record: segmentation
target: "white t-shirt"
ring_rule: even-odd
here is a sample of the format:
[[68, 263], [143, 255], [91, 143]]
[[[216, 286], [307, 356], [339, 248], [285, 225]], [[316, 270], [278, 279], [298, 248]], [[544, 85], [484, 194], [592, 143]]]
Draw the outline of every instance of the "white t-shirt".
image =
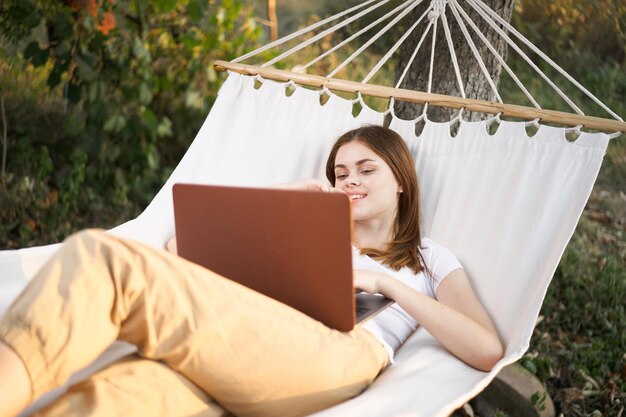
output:
[[[439, 285], [446, 276], [455, 269], [462, 268], [461, 264], [452, 252], [428, 238], [423, 238], [421, 242], [423, 258], [428, 270], [432, 273], [432, 277], [422, 272], [415, 274], [410, 268], [405, 267], [397, 271], [378, 262], [366, 255], [362, 255], [357, 248], [353, 248], [353, 268], [378, 271], [385, 273], [431, 298], [436, 299], [436, 292]], [[389, 355], [390, 363], [393, 363], [394, 353], [417, 328], [417, 322], [397, 304], [392, 305], [376, 315], [362, 325], [364, 329], [368, 330], [383, 344]]]

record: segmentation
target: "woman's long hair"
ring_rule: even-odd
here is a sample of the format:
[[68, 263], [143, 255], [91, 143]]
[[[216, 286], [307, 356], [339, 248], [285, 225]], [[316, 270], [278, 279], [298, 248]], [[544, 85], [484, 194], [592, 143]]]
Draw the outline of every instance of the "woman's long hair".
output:
[[337, 139], [329, 155], [326, 165], [326, 175], [329, 181], [334, 185], [336, 180], [335, 173], [335, 163], [336, 155], [340, 147], [350, 142], [356, 141], [364, 144], [384, 160], [391, 169], [402, 191], [399, 195], [396, 218], [394, 223], [393, 240], [387, 244], [386, 250], [382, 250], [370, 248], [362, 248], [361, 253], [378, 260], [396, 270], [407, 266], [417, 273], [426, 268], [420, 248], [421, 235], [420, 228], [419, 190], [414, 161], [406, 144], [399, 134], [392, 130], [378, 125], [368, 125], [347, 132]]

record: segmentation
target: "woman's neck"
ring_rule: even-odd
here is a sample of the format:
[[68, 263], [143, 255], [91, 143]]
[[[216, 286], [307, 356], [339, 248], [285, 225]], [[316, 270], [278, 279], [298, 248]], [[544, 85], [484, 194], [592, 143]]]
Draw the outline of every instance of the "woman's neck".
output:
[[393, 218], [392, 220], [383, 222], [379, 221], [355, 222], [353, 232], [353, 243], [358, 249], [369, 248], [381, 250], [386, 250], [389, 242], [393, 241]]

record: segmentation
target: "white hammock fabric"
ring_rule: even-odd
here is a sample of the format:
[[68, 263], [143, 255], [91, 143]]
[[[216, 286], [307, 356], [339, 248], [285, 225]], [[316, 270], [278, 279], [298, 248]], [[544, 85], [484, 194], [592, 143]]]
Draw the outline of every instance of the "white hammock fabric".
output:
[[[526, 350], [549, 282], [578, 221], [596, 179], [609, 139], [605, 133], [582, 133], [575, 142], [567, 142], [564, 129], [542, 126], [533, 138], [527, 136], [524, 122], [501, 122], [495, 135], [489, 136], [486, 122], [460, 122], [460, 131], [454, 139], [450, 137], [450, 123], [427, 122], [420, 137], [414, 137], [414, 123], [394, 118], [390, 126], [405, 138], [415, 157], [422, 193], [424, 234], [454, 251], [465, 267], [476, 291], [492, 317], [506, 345], [506, 355], [489, 374], [474, 370], [447, 353], [425, 330], [419, 329], [397, 353], [395, 364], [387, 369], [366, 392], [354, 399], [316, 414], [320, 416], [447, 416], [485, 388], [502, 367], [519, 359]], [[384, 115], [365, 106], [356, 118], [352, 116], [352, 102], [332, 94], [325, 105], [320, 105], [318, 91], [297, 87], [291, 97], [285, 94], [285, 84], [265, 80], [259, 89], [255, 89], [255, 78], [231, 73], [222, 88], [212, 110], [188, 151], [167, 182], [143, 213], [136, 219], [112, 229], [111, 233], [160, 247], [174, 234], [171, 187], [174, 182], [208, 183], [231, 185], [260, 186], [306, 177], [323, 178], [325, 157], [333, 142], [341, 133], [366, 123], [382, 123]], [[0, 252], [0, 314], [58, 246], [49, 246]], [[125, 346], [96, 362], [90, 371], [129, 351]]]

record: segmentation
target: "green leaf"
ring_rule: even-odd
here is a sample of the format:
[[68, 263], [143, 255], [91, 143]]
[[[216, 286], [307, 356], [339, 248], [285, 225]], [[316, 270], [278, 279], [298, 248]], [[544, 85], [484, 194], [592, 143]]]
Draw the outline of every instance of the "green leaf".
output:
[[198, 38], [194, 32], [190, 32], [186, 34], [182, 36], [181, 35], [180, 41], [185, 47], [186, 49], [190, 50], [195, 47], [201, 44], [201, 42]]
[[73, 20], [70, 15], [68, 10], [64, 10], [59, 13], [56, 16], [52, 26], [53, 39], [58, 40], [66, 39], [72, 37], [73, 31], [71, 20]]
[[166, 117], [163, 117], [162, 120], [157, 129], [157, 135], [160, 137], [167, 137], [172, 136], [173, 132], [172, 131], [172, 123], [170, 119]]
[[63, 66], [64, 66], [62, 62], [57, 60], [55, 63], [53, 68], [49, 75], [47, 80], [47, 84], [50, 89], [54, 89], [60, 82], [61, 81], [61, 77], [64, 71]]
[[167, 13], [172, 11], [175, 9], [178, 2], [177, 0], [153, 0], [151, 3], [153, 4], [157, 11], [163, 13]]
[[47, 61], [49, 56], [49, 50], [47, 49], [41, 50], [37, 42], [33, 41], [25, 48], [24, 52], [24, 56], [26, 59], [30, 59], [31, 63], [36, 67], [44, 65]]
[[63, 59], [67, 59], [70, 57], [71, 51], [71, 44], [69, 40], [65, 40], [61, 42], [54, 48], [54, 50], [57, 58]]
[[98, 73], [97, 69], [93, 68], [83, 57], [77, 55], [76, 59], [76, 63], [80, 77], [84, 80], [88, 82], [93, 81], [97, 77]]
[[118, 113], [110, 117], [104, 124], [103, 129], [107, 132], [118, 133], [125, 127], [126, 123], [126, 119], [122, 115]]
[[149, 144], [151, 145], [148, 145], [146, 151], [147, 155], [147, 163], [148, 167], [152, 170], [154, 170], [158, 167], [159, 163], [159, 156], [157, 148], [153, 144]]
[[187, 13], [191, 20], [197, 23], [201, 20], [202, 16], [202, 11], [197, 1], [191, 0], [187, 6]]
[[203, 106], [202, 102], [202, 98], [199, 92], [197, 91], [188, 91], [186, 95], [185, 100], [186, 105], [188, 108], [192, 108], [201, 109]]
[[38, 180], [44, 180], [48, 176], [54, 171], [54, 166], [48, 150], [47, 146], [43, 146], [40, 151], [37, 164], [38, 170]]
[[142, 38], [137, 37], [134, 39], [133, 48], [133, 53], [135, 57], [141, 61], [145, 61], [149, 62], [151, 61], [151, 57], [149, 52], [141, 39]]
[[139, 101], [140, 103], [145, 105], [149, 104], [152, 100], [153, 96], [152, 92], [149, 86], [144, 82], [142, 82], [139, 87]]
[[99, 93], [98, 95], [99, 86], [99, 82], [90, 82], [88, 86], [88, 101], [92, 103], [96, 101], [98, 99]]
[[532, 373], [536, 375], [538, 370], [537, 366], [533, 360], [527, 357], [527, 358], [522, 359], [522, 363], [521, 361], [522, 366]]
[[84, 131], [85, 127], [85, 120], [74, 115], [70, 114], [69, 116], [64, 119], [63, 126], [63, 132], [71, 137], [77, 137]]
[[75, 82], [69, 82], [67, 88], [67, 96], [69, 101], [74, 104], [78, 103], [82, 97], [82, 85], [74, 83]]
[[173, 84], [172, 80], [171, 80], [165, 76], [159, 78], [159, 90], [163, 92], [168, 92], [172, 90], [173, 88]]
[[144, 108], [141, 113], [142, 120], [144, 125], [148, 127], [150, 131], [155, 132], [157, 131], [158, 125], [158, 120], [156, 116], [153, 111], [148, 108]]

